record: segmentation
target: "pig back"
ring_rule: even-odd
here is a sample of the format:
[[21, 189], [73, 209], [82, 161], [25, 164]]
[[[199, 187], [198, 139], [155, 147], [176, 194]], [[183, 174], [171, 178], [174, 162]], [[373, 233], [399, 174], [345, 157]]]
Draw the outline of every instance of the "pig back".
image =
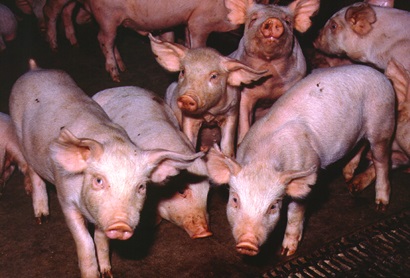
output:
[[[66, 128], [78, 138], [91, 138], [100, 137], [102, 141], [110, 135], [114, 126], [100, 106], [87, 96], [65, 72], [57, 70], [50, 70], [36, 69], [28, 72], [18, 79], [12, 88], [9, 105], [11, 117], [16, 128], [16, 132], [26, 158], [36, 172], [54, 184], [49, 146], [59, 135], [62, 128]], [[125, 132], [121, 129], [114, 128], [119, 136], [126, 136]]]
[[[294, 133], [297, 138], [293, 141], [297, 144], [307, 140], [319, 157], [321, 162], [321, 166], [325, 167], [341, 158], [356, 145], [361, 138], [384, 138], [393, 132], [395, 112], [395, 98], [393, 89], [389, 81], [383, 74], [372, 68], [360, 65], [348, 65], [337, 67], [317, 70], [300, 81], [283, 95], [271, 108], [267, 114], [252, 126], [238, 150], [238, 158], [249, 155], [251, 149], [254, 155], [264, 155], [272, 151], [261, 150], [253, 146], [274, 145], [274, 137], [278, 130], [288, 129], [288, 135]], [[293, 148], [289, 146], [288, 151], [292, 152]]]

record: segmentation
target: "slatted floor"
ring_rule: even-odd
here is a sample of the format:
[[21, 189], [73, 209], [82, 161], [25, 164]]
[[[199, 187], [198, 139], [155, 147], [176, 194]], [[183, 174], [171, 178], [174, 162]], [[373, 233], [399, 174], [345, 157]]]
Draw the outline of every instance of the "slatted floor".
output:
[[330, 243], [307, 256], [298, 257], [277, 266], [262, 277], [372, 277], [410, 277], [410, 209], [406, 209], [400, 213], [375, 224], [348, 235], [340, 239]]

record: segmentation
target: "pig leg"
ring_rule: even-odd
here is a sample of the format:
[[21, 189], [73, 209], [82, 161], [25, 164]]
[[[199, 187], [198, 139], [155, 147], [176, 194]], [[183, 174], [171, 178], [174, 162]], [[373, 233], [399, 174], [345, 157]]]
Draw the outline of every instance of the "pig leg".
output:
[[76, 5], [76, 2], [70, 2], [68, 5], [63, 8], [62, 15], [63, 24], [65, 29], [66, 38], [69, 40], [70, 44], [74, 46], [78, 46], [78, 43], [75, 35], [75, 31], [73, 23], [72, 18], [73, 11]]
[[235, 155], [235, 145], [234, 147], [236, 129], [237, 123], [237, 117], [235, 116], [229, 116], [231, 117], [227, 117], [226, 121], [221, 124], [221, 144], [220, 142], [222, 152], [227, 156], [230, 157], [234, 157]]
[[46, 19], [46, 24], [47, 28], [46, 37], [51, 49], [54, 51], [56, 51], [58, 47], [57, 40], [57, 34], [56, 36], [57, 28], [57, 20], [59, 15], [63, 9], [64, 7], [70, 0], [57, 0], [53, 1], [47, 1], [47, 2], [44, 8], [44, 15]]
[[354, 173], [358, 166], [361, 160], [362, 154], [364, 150], [366, 147], [366, 145], [363, 145], [356, 154], [346, 165], [343, 169], [343, 175], [346, 182], [347, 182], [351, 181], [354, 176]]
[[249, 96], [249, 95], [242, 92], [241, 94], [240, 107], [239, 115], [238, 136], [238, 146], [242, 141], [245, 135], [248, 131], [251, 125], [252, 117], [252, 113], [256, 103], [257, 98]]
[[43, 221], [48, 222], [49, 213], [48, 200], [46, 185], [42, 178], [36, 173], [34, 171], [31, 167], [28, 167], [27, 173], [29, 177], [29, 181], [26, 174], [25, 180], [25, 184], [26, 190], [29, 185], [26, 183], [31, 183], [32, 191], [32, 196], [34, 213], [37, 224], [42, 224]]
[[294, 254], [297, 250], [298, 244], [302, 237], [305, 209], [305, 205], [299, 202], [291, 201], [288, 206], [288, 211], [287, 215], [288, 217], [286, 229], [284, 239], [282, 244], [282, 248], [281, 255], [285, 256], [289, 256]]
[[202, 120], [198, 120], [193, 118], [187, 117], [183, 117], [182, 122], [182, 129], [183, 133], [187, 136], [189, 140], [196, 149], [198, 139], [198, 135], [200, 128], [202, 124]]
[[102, 231], [97, 227], [95, 227], [94, 238], [99, 266], [102, 277], [113, 277], [112, 273], [111, 272], [111, 268], [109, 256], [109, 240], [103, 231]]
[[389, 161], [390, 157], [389, 148], [389, 139], [384, 140], [376, 142], [378, 143], [371, 144], [372, 158], [374, 164], [376, 175], [376, 183], [375, 188], [376, 194], [376, 198], [375, 202], [378, 210], [384, 211], [389, 203], [390, 191], [391, 191], [389, 179]]
[[94, 242], [86, 226], [86, 221], [81, 214], [81, 212], [74, 208], [66, 208], [67, 204], [64, 203], [65, 201], [63, 197], [59, 196], [60, 203], [63, 209], [63, 212], [65, 216], [68, 227], [74, 239], [76, 246], [77, 253], [79, 266], [81, 273], [81, 277], [100, 277], [95, 252]]
[[353, 194], [360, 192], [370, 185], [375, 179], [376, 177], [376, 173], [375, 168], [373, 162], [371, 162], [367, 169], [361, 173], [355, 176], [354, 177], [348, 184], [348, 188], [350, 193]]
[[[114, 46], [116, 34], [116, 30], [117, 26], [114, 25], [110, 26], [100, 20], [96, 20], [100, 23], [100, 30], [98, 34], [98, 38], [100, 45], [100, 47], [105, 57], [106, 61], [105, 65], [106, 71], [110, 73], [112, 80], [116, 82], [120, 82], [119, 73], [116, 57], [117, 55], [119, 58], [119, 53], [115, 46]], [[121, 62], [122, 64], [122, 59]]]

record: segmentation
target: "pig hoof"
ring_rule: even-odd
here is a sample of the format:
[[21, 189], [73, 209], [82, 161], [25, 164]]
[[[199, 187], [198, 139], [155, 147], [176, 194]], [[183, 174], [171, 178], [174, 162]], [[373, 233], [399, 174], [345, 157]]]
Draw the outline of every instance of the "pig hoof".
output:
[[210, 147], [208, 146], [201, 146], [200, 149], [200, 151], [205, 153], [209, 151]]
[[102, 271], [101, 276], [103, 278], [113, 278], [113, 274], [112, 274], [111, 270], [107, 270], [103, 272]]
[[293, 255], [296, 251], [297, 250], [291, 250], [288, 248], [282, 247], [280, 255], [285, 257]]
[[348, 189], [351, 195], [356, 196], [360, 193], [361, 193], [360, 185], [352, 183], [351, 182], [348, 186]]
[[384, 212], [388, 209], [387, 208], [388, 205], [381, 203], [377, 204], [376, 205], [375, 210], [380, 212]]
[[35, 219], [37, 225], [42, 225], [44, 223], [48, 223], [49, 221], [49, 216], [47, 215], [42, 215], [40, 216], [35, 218]]

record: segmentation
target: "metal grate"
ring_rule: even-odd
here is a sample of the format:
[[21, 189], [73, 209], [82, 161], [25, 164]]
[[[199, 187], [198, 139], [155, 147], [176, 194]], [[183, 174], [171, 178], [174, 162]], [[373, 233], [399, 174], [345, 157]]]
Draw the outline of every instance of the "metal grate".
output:
[[328, 244], [307, 256], [299, 257], [283, 263], [277, 266], [262, 277], [369, 277], [410, 277], [410, 210], [408, 209], [396, 215]]

